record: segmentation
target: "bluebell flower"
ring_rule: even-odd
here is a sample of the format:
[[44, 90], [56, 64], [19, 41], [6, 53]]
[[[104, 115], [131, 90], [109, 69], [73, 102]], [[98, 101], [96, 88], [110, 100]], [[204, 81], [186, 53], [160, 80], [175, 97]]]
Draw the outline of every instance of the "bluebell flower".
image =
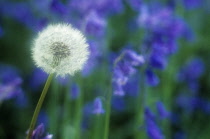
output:
[[69, 98], [73, 99], [77, 99], [79, 97], [80, 93], [80, 89], [78, 85], [79, 84], [74, 83], [71, 87], [71, 89], [70, 93], [71, 97]]
[[83, 16], [87, 14], [92, 8], [93, 10], [95, 5], [94, 1], [96, 0], [88, 0], [90, 1], [84, 0], [78, 0], [80, 1], [76, 0], [71, 0], [68, 5], [69, 5], [70, 8], [75, 12], [81, 16]]
[[173, 138], [174, 139], [187, 139], [186, 133], [179, 131], [180, 132], [176, 132]]
[[203, 98], [199, 97], [195, 97], [183, 95], [179, 95], [176, 99], [176, 103], [177, 105], [178, 106], [186, 111], [186, 112], [191, 113], [197, 110], [199, 110], [204, 113], [206, 114], [210, 114], [210, 101], [207, 100]]
[[155, 116], [154, 115], [149, 108], [145, 108], [145, 114], [144, 112], [145, 120], [147, 134], [150, 139], [164, 139], [164, 136], [161, 130], [158, 126], [155, 120]]
[[[141, 76], [137, 75], [136, 76], [130, 77], [128, 82], [125, 84], [123, 88], [126, 93], [126, 95], [135, 97], [139, 95], [139, 91], [141, 90], [140, 87], [140, 78]], [[141, 75], [143, 76], [145, 75]]]
[[189, 82], [193, 80], [194, 80], [194, 81], [198, 79], [203, 75], [204, 71], [205, 67], [204, 69], [204, 64], [202, 60], [199, 58], [193, 58], [195, 59], [191, 59], [183, 66], [178, 74], [178, 78], [180, 82], [181, 81]]
[[138, 66], [141, 66], [145, 61], [143, 56], [142, 55], [138, 55], [135, 51], [129, 50], [124, 50], [121, 54], [120, 56], [115, 59], [113, 75], [113, 80], [112, 78], [113, 83], [113, 87], [114, 93], [115, 95], [124, 96], [125, 93], [124, 92], [123, 87], [127, 82], [130, 77], [136, 72], [136, 69], [134, 69]]
[[4, 31], [2, 27], [0, 25], [0, 37], [2, 37], [4, 33]]
[[152, 71], [148, 69], [147, 71], [146, 69], [146, 80], [148, 84], [148, 85], [153, 86], [157, 86], [159, 83], [159, 79], [157, 75]]
[[103, 108], [101, 99], [100, 98], [96, 98], [94, 101], [93, 106], [93, 114], [103, 114], [105, 112]]
[[[39, 5], [37, 6], [37, 3], [29, 2], [14, 2], [4, 1], [0, 3], [0, 12], [2, 16], [8, 17], [13, 19], [23, 24], [30, 29], [34, 31], [38, 31], [44, 27], [47, 23], [48, 22], [48, 18], [46, 17], [37, 17], [35, 14], [35, 8], [32, 8], [31, 5], [35, 5], [37, 7], [39, 7]], [[38, 11], [39, 13], [39, 8]]]
[[145, 117], [154, 121], [156, 120], [156, 116], [155, 115], [151, 110], [149, 107], [146, 107], [144, 111], [144, 113]]
[[15, 2], [17, 3], [11, 2], [2, 2], [0, 7], [2, 15], [4, 16], [11, 17], [16, 20], [20, 22], [21, 23], [22, 23], [31, 28], [33, 28], [33, 26], [36, 20], [35, 19], [31, 9], [29, 5], [29, 3], [25, 2]]
[[142, 0], [126, 0], [126, 1], [130, 6], [133, 10], [138, 11], [139, 11], [140, 7], [141, 9], [142, 4]]
[[42, 124], [46, 126], [44, 127], [47, 127], [49, 122], [48, 116], [46, 112], [42, 110], [41, 110], [38, 116], [37, 123], [44, 123]]
[[21, 94], [23, 93], [21, 86], [22, 82], [22, 78], [19, 75], [18, 70], [13, 67], [6, 65], [0, 65], [0, 102], [2, 102], [2, 101], [16, 97]]
[[182, 67], [181, 68], [177, 75], [177, 77], [178, 81], [183, 83], [183, 82], [187, 84], [190, 90], [194, 91], [192, 92], [197, 92], [197, 91], [199, 87], [198, 81], [201, 76], [203, 75], [205, 68], [203, 61], [199, 58], [195, 58], [191, 59]]
[[112, 96], [112, 106], [115, 110], [119, 111], [123, 111], [124, 110], [126, 106], [125, 101], [123, 97], [114, 96], [113, 98]]
[[87, 64], [85, 64], [83, 70], [82, 69], [82, 74], [83, 76], [87, 76], [92, 73], [92, 72], [99, 63], [100, 61], [100, 57], [101, 59], [102, 54], [99, 48], [100, 46], [98, 42], [91, 40], [87, 43], [89, 44], [90, 55], [91, 55], [88, 59]]
[[32, 90], [36, 90], [38, 89], [44, 84], [46, 80], [48, 75], [45, 73], [47, 72], [45, 72], [39, 68], [35, 68], [32, 72], [29, 78], [29, 84], [30, 88], [34, 89]]
[[24, 91], [23, 91], [21, 88], [20, 93], [18, 93], [18, 95], [16, 97], [16, 101], [15, 101], [18, 107], [19, 106], [20, 108], [24, 108], [29, 105], [26, 104], [28, 104], [28, 100], [27, 96], [26, 96]]
[[202, 4], [204, 1], [202, 0], [182, 0], [182, 2], [186, 9], [192, 9], [199, 8]]
[[69, 85], [67, 84], [71, 81], [70, 80], [69, 76], [65, 77], [58, 76], [57, 78], [56, 78], [59, 84], [64, 86], [67, 85]]
[[139, 66], [145, 63], [145, 60], [143, 56], [141, 55], [139, 55], [135, 52], [131, 50], [126, 50], [124, 54], [124, 57], [126, 61], [129, 61], [132, 66]]
[[125, 91], [123, 89], [123, 85], [118, 84], [115, 82], [113, 82], [112, 86], [113, 84], [113, 94], [117, 96], [124, 96], [125, 95]]
[[161, 69], [165, 69], [165, 68], [167, 65], [167, 60], [166, 56], [156, 51], [153, 51], [150, 56], [149, 63], [153, 68]]
[[183, 95], [179, 95], [176, 99], [175, 101], [176, 105], [184, 109], [185, 109], [185, 111], [190, 113], [193, 112], [194, 108], [195, 105], [191, 105], [194, 103], [195, 104], [196, 103], [194, 98], [194, 100], [189, 97]]
[[51, 134], [44, 135], [45, 129], [44, 128], [44, 124], [41, 124], [38, 126], [37, 127], [33, 132], [32, 135], [32, 139], [52, 139], [53, 135]]
[[95, 7], [95, 8], [100, 15], [106, 16], [112, 14], [118, 14], [123, 12], [124, 10], [124, 6], [122, 0], [100, 0], [98, 1], [96, 0]]
[[158, 101], [156, 104], [157, 109], [159, 117], [163, 119], [167, 118], [171, 115], [170, 114], [166, 109], [164, 105], [161, 101]]
[[141, 5], [140, 12], [138, 17], [137, 22], [141, 28], [145, 30], [145, 35], [143, 39], [144, 42], [141, 49], [146, 58], [147, 68], [146, 73], [146, 77], [147, 83], [151, 86], [157, 86], [159, 82], [159, 78], [158, 77], [153, 71], [154, 68], [162, 70], [165, 69], [168, 63], [168, 57], [173, 54], [178, 50], [178, 40], [182, 37], [187, 37], [186, 35], [189, 30], [189, 28], [185, 22], [180, 17], [176, 16], [174, 9], [172, 6], [164, 6], [152, 3], [151, 5], [151, 3], [147, 5], [143, 4]]
[[99, 16], [95, 10], [90, 11], [89, 13], [86, 17], [84, 23], [85, 21], [85, 30], [87, 34], [92, 35], [97, 37], [98, 36], [102, 36], [105, 32], [106, 23], [105, 19]]
[[50, 5], [50, 9], [56, 13], [62, 16], [63, 15], [67, 14], [68, 10], [66, 6], [67, 5], [64, 5], [61, 1], [57, 0], [52, 0]]

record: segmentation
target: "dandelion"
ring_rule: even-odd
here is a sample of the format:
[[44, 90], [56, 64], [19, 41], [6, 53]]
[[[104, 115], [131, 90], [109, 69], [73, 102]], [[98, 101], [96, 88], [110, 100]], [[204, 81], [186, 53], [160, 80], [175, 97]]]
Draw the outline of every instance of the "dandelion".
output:
[[34, 112], [31, 123], [29, 128], [29, 132], [27, 136], [27, 139], [31, 139], [32, 137], [34, 127], [43, 102], [51, 82], [54, 74], [61, 76], [64, 76], [68, 74], [73, 76], [75, 72], [81, 70], [85, 64], [88, 58], [89, 54], [88, 46], [85, 39], [80, 31], [73, 28], [71, 25], [67, 24], [56, 24], [54, 25], [50, 25], [45, 29], [41, 32], [39, 34], [37, 38], [35, 39], [33, 48], [32, 49], [32, 53], [33, 61], [34, 59], [36, 65], [41, 68], [46, 72], [50, 74], [47, 80], [39, 100]]
[[33, 58], [37, 66], [43, 69], [45, 72], [50, 73], [55, 73], [58, 75], [64, 76], [64, 75], [68, 74], [72, 75], [77, 71], [81, 70], [85, 64], [88, 58], [89, 52], [88, 47], [88, 43], [87, 45], [86, 40], [80, 31], [73, 28], [71, 25], [67, 24], [58, 24], [56, 25], [50, 25], [45, 29], [41, 32], [39, 34], [37, 38], [35, 39], [34, 44], [32, 51]]

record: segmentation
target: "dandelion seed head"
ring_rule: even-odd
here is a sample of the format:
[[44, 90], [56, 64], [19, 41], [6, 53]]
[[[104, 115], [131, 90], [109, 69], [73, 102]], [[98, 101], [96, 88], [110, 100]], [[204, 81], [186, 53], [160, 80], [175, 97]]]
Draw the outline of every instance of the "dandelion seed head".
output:
[[50, 73], [55, 73], [58, 75], [63, 76], [67, 74], [73, 75], [75, 72], [81, 70], [85, 64], [88, 58], [89, 54], [88, 43], [87, 45], [86, 40], [82, 33], [78, 30], [73, 28], [71, 25], [67, 24], [56, 24], [54, 25], [50, 25], [45, 29], [39, 33], [37, 38], [34, 40], [34, 44], [32, 50], [32, 55], [36, 65], [44, 70], [45, 72]]

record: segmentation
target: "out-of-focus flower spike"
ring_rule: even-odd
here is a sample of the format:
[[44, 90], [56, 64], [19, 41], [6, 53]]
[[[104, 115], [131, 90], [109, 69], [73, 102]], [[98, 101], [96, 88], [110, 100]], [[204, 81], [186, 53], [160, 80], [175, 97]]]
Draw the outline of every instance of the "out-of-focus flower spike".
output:
[[146, 78], [148, 85], [153, 86], [157, 86], [159, 83], [159, 79], [156, 74], [152, 71], [148, 69], [147, 71], [146, 69]]
[[100, 98], [96, 98], [94, 101], [93, 108], [93, 114], [103, 114], [105, 112], [103, 108], [101, 99]]

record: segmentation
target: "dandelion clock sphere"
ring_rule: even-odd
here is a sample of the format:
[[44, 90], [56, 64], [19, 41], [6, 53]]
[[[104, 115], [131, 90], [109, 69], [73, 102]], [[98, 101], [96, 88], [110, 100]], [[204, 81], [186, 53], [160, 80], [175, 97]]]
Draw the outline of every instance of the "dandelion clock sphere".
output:
[[38, 67], [42, 68], [45, 72], [49, 73], [55, 73], [58, 75], [63, 76], [67, 74], [73, 75], [75, 72], [81, 70], [86, 62], [88, 58], [89, 54], [88, 45], [85, 38], [79, 30], [73, 28], [71, 25], [67, 24], [53, 24], [55, 25], [50, 25], [45, 29], [39, 33], [38, 37], [34, 40], [34, 44], [32, 49], [32, 53], [33, 59]]
[[73, 75], [75, 72], [81, 70], [83, 67], [88, 58], [89, 54], [88, 46], [86, 42], [86, 40], [82, 34], [79, 30], [73, 28], [71, 25], [67, 24], [57, 24], [53, 25], [49, 25], [46, 29], [39, 33], [38, 37], [34, 40], [34, 44], [32, 50], [32, 55], [33, 59], [38, 67], [42, 68], [44, 71], [50, 74], [45, 84], [44, 88], [42, 92], [39, 100], [36, 107], [31, 121], [26, 139], [32, 139], [33, 134], [33, 130], [35, 126], [40, 110], [45, 98], [48, 89], [53, 78], [54, 73], [60, 76], [63, 76], [67, 74]]

